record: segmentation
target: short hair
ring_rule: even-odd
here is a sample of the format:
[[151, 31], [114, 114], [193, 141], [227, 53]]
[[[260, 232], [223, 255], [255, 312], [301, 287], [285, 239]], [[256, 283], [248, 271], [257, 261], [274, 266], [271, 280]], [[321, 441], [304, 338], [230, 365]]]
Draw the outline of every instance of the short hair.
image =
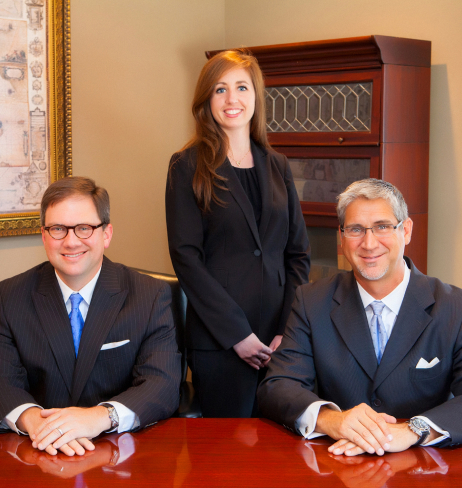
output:
[[341, 227], [345, 222], [345, 215], [348, 205], [359, 198], [370, 200], [383, 199], [389, 203], [396, 219], [400, 222], [408, 219], [408, 208], [403, 196], [399, 190], [392, 184], [383, 180], [372, 178], [357, 181], [348, 186], [345, 191], [338, 196], [337, 213]]
[[94, 204], [98, 215], [101, 221], [105, 226], [110, 223], [110, 202], [108, 193], [103, 187], [98, 187], [92, 179], [85, 177], [75, 176], [73, 177], [67, 177], [60, 179], [48, 186], [42, 198], [41, 205], [41, 225], [45, 227], [45, 218], [48, 207], [52, 206], [68, 198], [77, 197], [90, 197]]

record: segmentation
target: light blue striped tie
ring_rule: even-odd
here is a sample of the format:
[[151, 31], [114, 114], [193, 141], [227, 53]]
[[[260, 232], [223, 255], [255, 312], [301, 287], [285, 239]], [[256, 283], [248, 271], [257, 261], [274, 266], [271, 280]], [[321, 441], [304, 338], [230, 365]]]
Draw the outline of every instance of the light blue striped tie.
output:
[[78, 354], [79, 345], [84, 324], [84, 320], [80, 311], [79, 306], [84, 297], [77, 293], [70, 296], [72, 309], [69, 315], [71, 326], [76, 358]]
[[371, 321], [371, 332], [373, 340], [374, 347], [379, 365], [383, 355], [388, 339], [387, 334], [383, 321], [382, 316], [382, 312], [385, 305], [382, 301], [375, 301], [370, 304], [374, 314]]

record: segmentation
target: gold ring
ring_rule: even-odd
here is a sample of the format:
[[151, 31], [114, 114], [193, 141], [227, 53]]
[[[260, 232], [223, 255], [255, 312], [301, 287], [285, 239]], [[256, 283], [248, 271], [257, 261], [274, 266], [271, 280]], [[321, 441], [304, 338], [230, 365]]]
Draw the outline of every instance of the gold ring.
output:
[[58, 430], [59, 434], [60, 432], [60, 436], [64, 436], [62, 435], [64, 434], [60, 428], [55, 429]]

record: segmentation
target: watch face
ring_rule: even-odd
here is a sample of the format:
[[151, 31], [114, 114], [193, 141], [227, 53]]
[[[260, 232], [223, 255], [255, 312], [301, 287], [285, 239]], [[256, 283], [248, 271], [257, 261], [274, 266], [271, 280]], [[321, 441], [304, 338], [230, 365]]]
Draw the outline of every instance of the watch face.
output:
[[417, 429], [421, 431], [429, 431], [429, 427], [427, 423], [421, 419], [417, 418], [413, 418], [415, 419], [411, 419], [412, 425]]

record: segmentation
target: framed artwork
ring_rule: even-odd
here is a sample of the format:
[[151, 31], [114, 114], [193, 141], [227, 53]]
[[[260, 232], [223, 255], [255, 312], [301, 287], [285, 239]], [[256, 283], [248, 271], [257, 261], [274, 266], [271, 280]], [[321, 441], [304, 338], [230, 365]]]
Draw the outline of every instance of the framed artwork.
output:
[[58, 179], [72, 174], [71, 105], [70, 0], [2, 0], [0, 4], [0, 237], [40, 233], [40, 201], [47, 186]]

